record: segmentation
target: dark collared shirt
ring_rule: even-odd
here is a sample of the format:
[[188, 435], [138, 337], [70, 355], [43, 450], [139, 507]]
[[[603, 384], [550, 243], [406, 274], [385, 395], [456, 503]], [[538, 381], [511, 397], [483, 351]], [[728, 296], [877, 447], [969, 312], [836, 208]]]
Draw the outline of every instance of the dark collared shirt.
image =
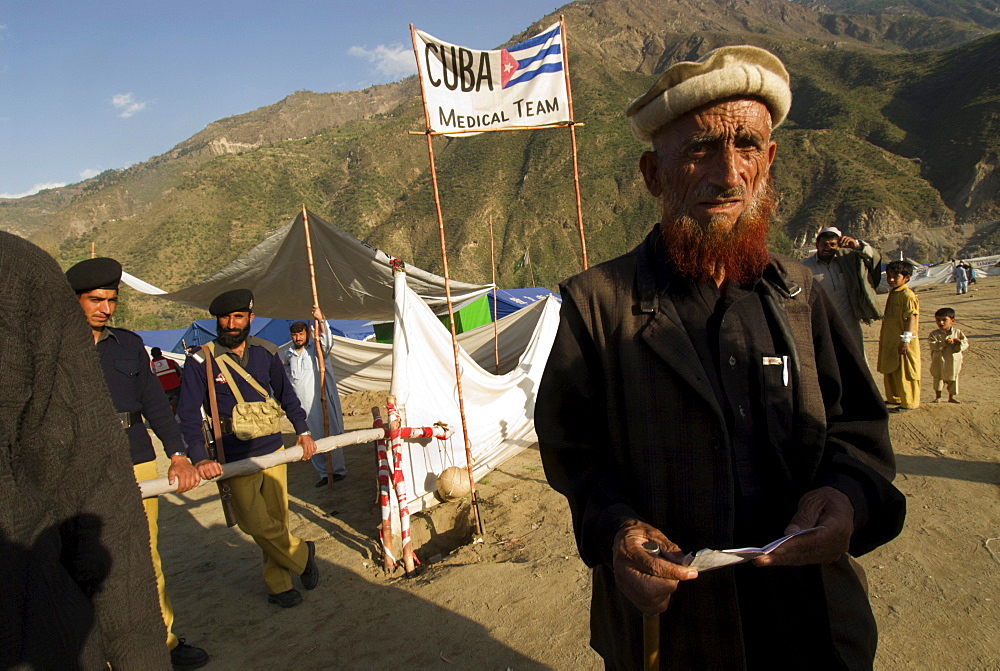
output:
[[[243, 354], [240, 358], [231, 350], [215, 343], [217, 356], [231, 357], [279, 402], [297, 433], [307, 432], [306, 415], [287, 377], [281, 360], [255, 337], [249, 337]], [[208, 458], [201, 427], [201, 408], [210, 413], [205, 363], [189, 355], [186, 360], [185, 371], [182, 381], [177, 414], [183, 436], [188, 448], [191, 459], [195, 463]], [[244, 441], [237, 439], [234, 434], [222, 434], [226, 462], [272, 453], [283, 446], [280, 433]], [[214, 384], [220, 417], [230, 418], [237, 401], [230, 387], [232, 381], [223, 376], [217, 364], [213, 359]], [[259, 393], [245, 380], [237, 378], [236, 383], [245, 401], [250, 402], [262, 400]]]
[[[167, 398], [155, 375], [151, 373], [148, 356], [139, 335], [126, 330], [105, 326], [96, 345], [106, 384], [117, 412], [141, 412], [163, 444], [164, 449], [167, 455], [185, 451], [179, 428], [175, 420]], [[137, 422], [125, 430], [129, 439], [131, 456], [134, 464], [144, 463], [155, 459], [154, 447], [143, 422]]]
[[[675, 276], [667, 289], [710, 381], [720, 407], [725, 415], [736, 485], [737, 544], [760, 542], [760, 520], [779, 521], [782, 526], [793, 511], [773, 509], [776, 501], [788, 497], [774, 495], [783, 479], [778, 477], [780, 467], [768, 427], [768, 405], [776, 401], [775, 394], [781, 395], [784, 386], [791, 395], [788, 358], [776, 350], [762, 305], [754, 286], [726, 285], [724, 293], [713, 283], [700, 284]], [[750, 538], [740, 539], [745, 534]]]

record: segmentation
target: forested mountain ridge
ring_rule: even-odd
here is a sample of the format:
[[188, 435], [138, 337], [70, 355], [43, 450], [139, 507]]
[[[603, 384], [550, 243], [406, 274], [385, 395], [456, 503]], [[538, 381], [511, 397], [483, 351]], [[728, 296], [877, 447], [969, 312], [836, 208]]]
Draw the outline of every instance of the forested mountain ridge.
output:
[[[867, 2], [870, 14], [859, 3], [768, 0], [709, 0], [705, 1], [597, 0], [570, 3], [510, 39], [514, 43], [565, 15], [577, 122], [584, 221], [591, 265], [634, 247], [656, 217], [656, 204], [645, 194], [635, 166], [643, 147], [631, 137], [621, 111], [664, 68], [725, 44], [748, 43], [772, 49], [791, 72], [794, 100], [789, 119], [776, 133], [779, 149], [774, 171], [780, 202], [772, 245], [785, 252], [808, 243], [819, 227], [832, 224], [877, 243], [887, 252], [900, 250], [919, 260], [1000, 251], [993, 232], [1000, 214], [1000, 43], [997, 2]], [[293, 217], [302, 204], [365, 241], [420, 267], [440, 273], [440, 256], [424, 138], [407, 134], [424, 128], [418, 84], [412, 79], [349, 93], [297, 92], [271, 106], [215, 122], [162, 155], [121, 171], [108, 171], [88, 181], [17, 200], [0, 201], [0, 226], [34, 239], [66, 263], [87, 255], [92, 241], [99, 253], [118, 257], [132, 273], [170, 290], [212, 274]], [[568, 130], [544, 130], [434, 140], [452, 275], [466, 281], [490, 281], [489, 220], [494, 221], [500, 286], [528, 285], [529, 271], [518, 263], [529, 248], [535, 282], [551, 286], [580, 268]], [[187, 312], [138, 296], [130, 319], [136, 327], [164, 327], [188, 318]], [[461, 44], [461, 35], [440, 37]]]

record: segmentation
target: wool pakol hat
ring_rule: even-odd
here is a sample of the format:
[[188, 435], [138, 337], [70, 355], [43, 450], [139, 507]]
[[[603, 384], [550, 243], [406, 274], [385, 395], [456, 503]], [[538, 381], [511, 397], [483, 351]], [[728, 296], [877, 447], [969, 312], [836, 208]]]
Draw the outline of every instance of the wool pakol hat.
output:
[[122, 274], [122, 265], [113, 258], [99, 257], [100, 258], [87, 259], [76, 264], [66, 271], [66, 277], [71, 287], [77, 294], [81, 294], [100, 289], [113, 290], [118, 290]]
[[253, 294], [251, 290], [247, 289], [235, 289], [223, 293], [216, 297], [211, 303], [209, 307], [210, 314], [217, 317], [227, 315], [234, 312], [252, 312], [253, 306]]
[[773, 129], [780, 125], [786, 117], [791, 104], [791, 93], [788, 73], [779, 59], [764, 49], [747, 45], [723, 47], [713, 50], [696, 62], [679, 62], [667, 69], [646, 93], [633, 101], [626, 110], [635, 138], [648, 143], [657, 129], [694, 109], [712, 102], [735, 96], [760, 98], [770, 110]]

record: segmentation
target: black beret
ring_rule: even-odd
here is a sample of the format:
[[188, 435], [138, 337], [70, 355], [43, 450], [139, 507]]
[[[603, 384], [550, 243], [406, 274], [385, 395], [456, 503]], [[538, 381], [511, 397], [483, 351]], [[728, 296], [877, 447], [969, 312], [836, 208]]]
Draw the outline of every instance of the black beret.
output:
[[78, 294], [100, 289], [118, 290], [122, 274], [122, 265], [112, 258], [99, 258], [87, 259], [76, 264], [65, 272], [71, 288]]
[[210, 314], [217, 317], [229, 314], [235, 312], [252, 312], [253, 306], [253, 293], [248, 289], [235, 289], [223, 293], [216, 297], [210, 305], [209, 310]]

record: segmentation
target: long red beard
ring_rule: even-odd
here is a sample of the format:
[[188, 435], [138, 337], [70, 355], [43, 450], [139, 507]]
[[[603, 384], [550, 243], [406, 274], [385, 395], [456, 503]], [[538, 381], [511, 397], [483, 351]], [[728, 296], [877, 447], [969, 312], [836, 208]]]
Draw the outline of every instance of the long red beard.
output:
[[661, 234], [667, 255], [680, 275], [701, 282], [711, 281], [722, 275], [726, 280], [742, 284], [749, 283], [760, 277], [770, 260], [766, 245], [766, 239], [771, 217], [775, 209], [775, 195], [769, 183], [765, 183], [758, 191], [751, 204], [728, 231], [714, 221], [710, 221], [706, 229], [686, 213], [677, 211], [678, 207], [669, 201], [669, 196], [664, 198], [664, 214]]

